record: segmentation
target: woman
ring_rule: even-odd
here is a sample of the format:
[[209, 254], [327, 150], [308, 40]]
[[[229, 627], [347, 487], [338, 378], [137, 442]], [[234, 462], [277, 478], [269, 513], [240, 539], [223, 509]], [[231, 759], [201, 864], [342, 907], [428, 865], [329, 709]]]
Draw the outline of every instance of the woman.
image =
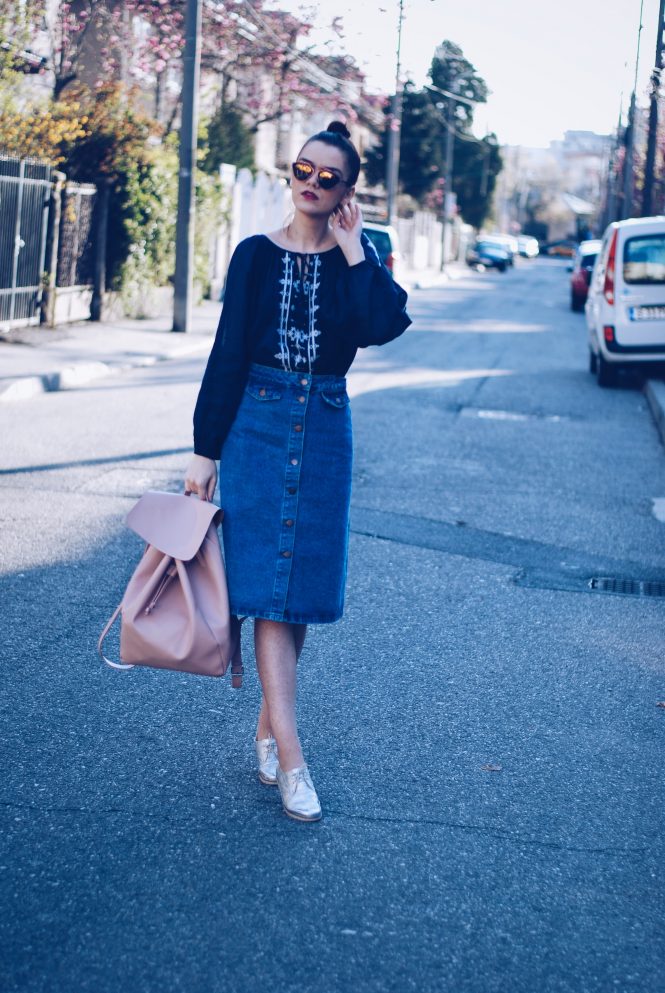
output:
[[263, 694], [255, 742], [261, 783], [278, 786], [286, 814], [309, 822], [321, 818], [321, 808], [301, 749], [296, 722], [296, 667], [309, 623], [331, 623], [342, 617], [347, 555], [352, 459], [351, 419], [345, 377], [358, 347], [384, 343], [400, 335], [411, 323], [405, 311], [406, 293], [395, 283], [362, 230], [362, 215], [353, 197], [361, 163], [344, 124], [336, 121], [307, 141], [293, 166], [292, 195], [296, 214], [283, 230], [247, 238], [236, 247], [228, 271], [223, 312], [198, 397], [194, 417], [194, 455], [186, 473], [185, 488], [211, 501], [217, 480], [216, 460], [220, 459], [221, 502], [224, 509], [223, 540], [232, 615], [255, 618], [255, 653]]

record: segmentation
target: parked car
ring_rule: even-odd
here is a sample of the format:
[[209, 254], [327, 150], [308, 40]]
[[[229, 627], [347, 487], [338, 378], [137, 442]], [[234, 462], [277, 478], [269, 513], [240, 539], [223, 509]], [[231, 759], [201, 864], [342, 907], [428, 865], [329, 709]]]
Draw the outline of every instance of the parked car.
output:
[[482, 240], [494, 243], [507, 252], [510, 258], [510, 264], [513, 264], [514, 258], [519, 255], [519, 247], [517, 238], [513, 236], [495, 232], [488, 235], [483, 235]]
[[612, 223], [606, 229], [593, 273], [585, 309], [589, 340], [589, 368], [597, 377], [600, 386], [615, 385], [618, 371], [623, 367], [647, 368], [651, 363], [665, 363], [665, 216], [624, 220]]
[[474, 246], [469, 249], [466, 259], [468, 265], [474, 268], [495, 268], [501, 272], [505, 272], [509, 265], [512, 265], [512, 257], [506, 249], [495, 241], [482, 239], [477, 241]]
[[523, 235], [519, 235], [517, 239], [519, 255], [525, 258], [536, 258], [539, 254], [539, 245], [538, 241], [535, 237]]
[[394, 227], [366, 221], [363, 225], [363, 231], [373, 243], [381, 261], [388, 269], [395, 279], [399, 280], [399, 273], [401, 269], [401, 257], [397, 232]]
[[540, 247], [541, 254], [545, 254], [549, 256], [573, 258], [578, 243], [573, 239], [562, 239], [542, 244]]
[[594, 239], [581, 242], [575, 254], [573, 263], [569, 268], [571, 275], [571, 310], [576, 311], [583, 311], [587, 296], [593, 270], [602, 241]]

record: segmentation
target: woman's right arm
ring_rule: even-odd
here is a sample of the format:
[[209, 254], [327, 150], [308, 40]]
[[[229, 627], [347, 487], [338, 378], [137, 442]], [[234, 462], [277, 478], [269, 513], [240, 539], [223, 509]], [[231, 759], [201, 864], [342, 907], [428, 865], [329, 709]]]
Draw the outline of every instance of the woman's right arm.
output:
[[254, 239], [247, 239], [239, 244], [233, 254], [228, 271], [222, 314], [199, 392], [194, 413], [194, 453], [210, 461], [219, 459], [223, 444], [236, 414], [245, 385], [249, 362], [247, 346], [247, 333], [250, 316], [252, 263], [254, 258]]

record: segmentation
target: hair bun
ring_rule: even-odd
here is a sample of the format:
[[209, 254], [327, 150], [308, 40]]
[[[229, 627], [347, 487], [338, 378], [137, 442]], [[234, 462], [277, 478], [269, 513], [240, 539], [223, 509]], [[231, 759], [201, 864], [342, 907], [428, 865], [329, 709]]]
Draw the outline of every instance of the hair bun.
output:
[[328, 125], [326, 129], [329, 133], [334, 133], [341, 134], [345, 138], [350, 139], [350, 133], [344, 122], [338, 120], [334, 120]]

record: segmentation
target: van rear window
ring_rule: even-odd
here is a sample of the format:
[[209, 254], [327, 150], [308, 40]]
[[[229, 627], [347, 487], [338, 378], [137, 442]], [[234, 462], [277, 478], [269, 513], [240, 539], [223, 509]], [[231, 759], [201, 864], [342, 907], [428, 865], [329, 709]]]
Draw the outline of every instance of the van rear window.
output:
[[631, 284], [665, 284], [665, 233], [632, 237], [625, 242], [623, 257], [623, 277], [625, 282]]

